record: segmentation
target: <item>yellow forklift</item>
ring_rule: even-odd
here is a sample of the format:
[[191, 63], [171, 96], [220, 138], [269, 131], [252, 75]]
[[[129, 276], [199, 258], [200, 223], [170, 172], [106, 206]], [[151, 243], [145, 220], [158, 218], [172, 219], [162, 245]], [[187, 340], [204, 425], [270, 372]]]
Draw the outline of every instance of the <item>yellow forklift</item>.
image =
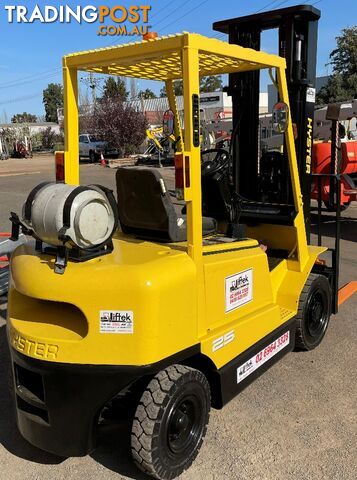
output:
[[[124, 413], [132, 423], [131, 448], [134, 461], [141, 470], [158, 479], [174, 479], [193, 463], [205, 436], [211, 407], [219, 409], [292, 349], [312, 350], [323, 340], [331, 313], [332, 296], [329, 278], [319, 268], [324, 247], [308, 245], [307, 240], [285, 69], [285, 58], [195, 34], [187, 33], [72, 54], [63, 58], [65, 113], [65, 152], [57, 154], [57, 182], [40, 184], [29, 194], [21, 217], [12, 212], [13, 238], [21, 231], [34, 238], [12, 254], [7, 329], [12, 358], [18, 430], [32, 445], [62, 456], [82, 456], [93, 450], [108, 406], [121, 405], [122, 398], [135, 407], [133, 414], [128, 406]], [[117, 169], [117, 200], [104, 186], [79, 186], [78, 137], [78, 98], [77, 75], [79, 71], [164, 81], [174, 119], [171, 129], [178, 141], [175, 159], [176, 195], [184, 201], [184, 207], [177, 210], [159, 170], [145, 167], [124, 167]], [[273, 110], [274, 128], [285, 135], [285, 150], [293, 201], [285, 203], [250, 201], [236, 192], [232, 151], [221, 149], [200, 152], [199, 78], [208, 75], [247, 73], [269, 68], [276, 79], [279, 99]], [[180, 123], [172, 81], [183, 79], [184, 101], [184, 125]], [[255, 158], [240, 158], [240, 164], [254, 162]]]

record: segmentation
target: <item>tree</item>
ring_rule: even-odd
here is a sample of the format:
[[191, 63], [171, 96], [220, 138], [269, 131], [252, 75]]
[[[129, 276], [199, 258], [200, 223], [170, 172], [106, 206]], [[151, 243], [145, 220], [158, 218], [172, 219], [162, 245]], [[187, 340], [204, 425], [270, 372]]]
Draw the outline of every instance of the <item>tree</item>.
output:
[[51, 127], [47, 127], [47, 128], [42, 130], [41, 133], [41, 144], [43, 148], [48, 149], [52, 149], [56, 141], [56, 137], [57, 137], [56, 133], [53, 131]]
[[355, 26], [343, 29], [341, 35], [336, 38], [337, 48], [332, 51], [330, 55], [331, 61], [332, 66], [333, 64], [334, 72], [350, 76], [357, 73], [357, 24]]
[[45, 109], [46, 115], [45, 117], [47, 122], [58, 122], [57, 109], [64, 107], [63, 106], [63, 88], [61, 84], [50, 83], [47, 87], [43, 92], [43, 102]]
[[[183, 95], [183, 81], [181, 80], [175, 80], [173, 83], [174, 92], [176, 96]], [[160, 97], [167, 97], [166, 88], [167, 87], [163, 86], [160, 91]]]
[[143, 91], [139, 91], [138, 96], [139, 98], [148, 99], [152, 99], [157, 98], [155, 93], [150, 89], [149, 90], [148, 88]]
[[210, 92], [221, 91], [223, 87], [222, 78], [220, 75], [212, 75], [210, 76], [202, 77], [200, 83], [200, 91], [203, 92]]
[[131, 153], [141, 145], [145, 138], [147, 126], [147, 121], [145, 117], [141, 112], [137, 112], [127, 104], [123, 102], [121, 94], [113, 97], [105, 96], [95, 106], [92, 114], [88, 115], [85, 123], [88, 130], [110, 144], [113, 149], [118, 149], [121, 155]]
[[35, 123], [37, 120], [37, 116], [26, 112], [25, 112], [14, 115], [11, 119], [11, 122], [14, 123]]
[[30, 138], [30, 131], [28, 125], [19, 123], [17, 124], [13, 124], [15, 125], [10, 128], [6, 127], [7, 128], [1, 128], [0, 130], [0, 134], [5, 140], [8, 144], [9, 145], [13, 144], [15, 142], [19, 139], [24, 139], [25, 135], [29, 140]]
[[5, 128], [1, 128], [0, 131], [0, 135], [9, 145], [13, 143], [16, 139], [17, 129], [12, 127], [12, 128], [7, 127]]
[[327, 85], [321, 88], [317, 95], [317, 104], [328, 103], [350, 100], [357, 97], [357, 25], [355, 26], [346, 28], [342, 30], [341, 35], [336, 37], [336, 48], [330, 54], [330, 63], [333, 68], [333, 72], [328, 81]]
[[126, 88], [126, 84], [124, 80], [120, 77], [115, 78], [113, 77], [108, 77], [104, 84], [103, 91], [103, 95], [102, 99], [115, 98], [119, 98], [123, 101], [127, 100], [129, 93]]

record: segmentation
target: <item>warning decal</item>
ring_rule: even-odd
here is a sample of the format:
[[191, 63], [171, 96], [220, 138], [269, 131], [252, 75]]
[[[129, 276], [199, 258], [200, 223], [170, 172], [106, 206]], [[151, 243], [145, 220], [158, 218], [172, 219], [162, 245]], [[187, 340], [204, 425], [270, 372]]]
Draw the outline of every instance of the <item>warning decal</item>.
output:
[[225, 312], [227, 313], [251, 301], [253, 297], [253, 273], [252, 269], [249, 269], [231, 276], [225, 278]]
[[100, 310], [100, 333], [128, 334], [132, 334], [134, 327], [134, 316], [133, 311], [127, 311], [105, 310]]
[[313, 103], [315, 103], [316, 91], [316, 89], [311, 87], [309, 87], [307, 88], [306, 97], [306, 102]]
[[237, 383], [239, 383], [260, 367], [284, 348], [289, 345], [290, 341], [290, 333], [291, 332], [287, 331], [277, 339], [263, 349], [242, 365], [237, 368]]

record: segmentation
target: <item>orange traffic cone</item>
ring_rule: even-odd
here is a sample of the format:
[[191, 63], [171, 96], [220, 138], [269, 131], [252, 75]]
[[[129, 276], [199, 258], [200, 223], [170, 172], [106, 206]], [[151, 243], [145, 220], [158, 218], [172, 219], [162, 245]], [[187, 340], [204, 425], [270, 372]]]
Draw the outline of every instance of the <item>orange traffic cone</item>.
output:
[[106, 167], [107, 165], [107, 163], [104, 157], [103, 153], [101, 153], [101, 166]]

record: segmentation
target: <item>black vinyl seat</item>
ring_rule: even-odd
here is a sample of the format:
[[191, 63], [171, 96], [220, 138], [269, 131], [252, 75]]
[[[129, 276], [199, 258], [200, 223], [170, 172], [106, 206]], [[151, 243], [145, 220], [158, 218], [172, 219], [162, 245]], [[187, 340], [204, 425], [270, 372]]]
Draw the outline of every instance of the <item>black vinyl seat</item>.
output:
[[[169, 193], [166, 188], [164, 181], [159, 171], [153, 168], [133, 167], [119, 167], [116, 176], [119, 221], [123, 232], [134, 235], [141, 238], [166, 242], [178, 242], [187, 240], [187, 231], [186, 216], [176, 212]], [[216, 233], [217, 222], [212, 218], [203, 216], [203, 236]]]

